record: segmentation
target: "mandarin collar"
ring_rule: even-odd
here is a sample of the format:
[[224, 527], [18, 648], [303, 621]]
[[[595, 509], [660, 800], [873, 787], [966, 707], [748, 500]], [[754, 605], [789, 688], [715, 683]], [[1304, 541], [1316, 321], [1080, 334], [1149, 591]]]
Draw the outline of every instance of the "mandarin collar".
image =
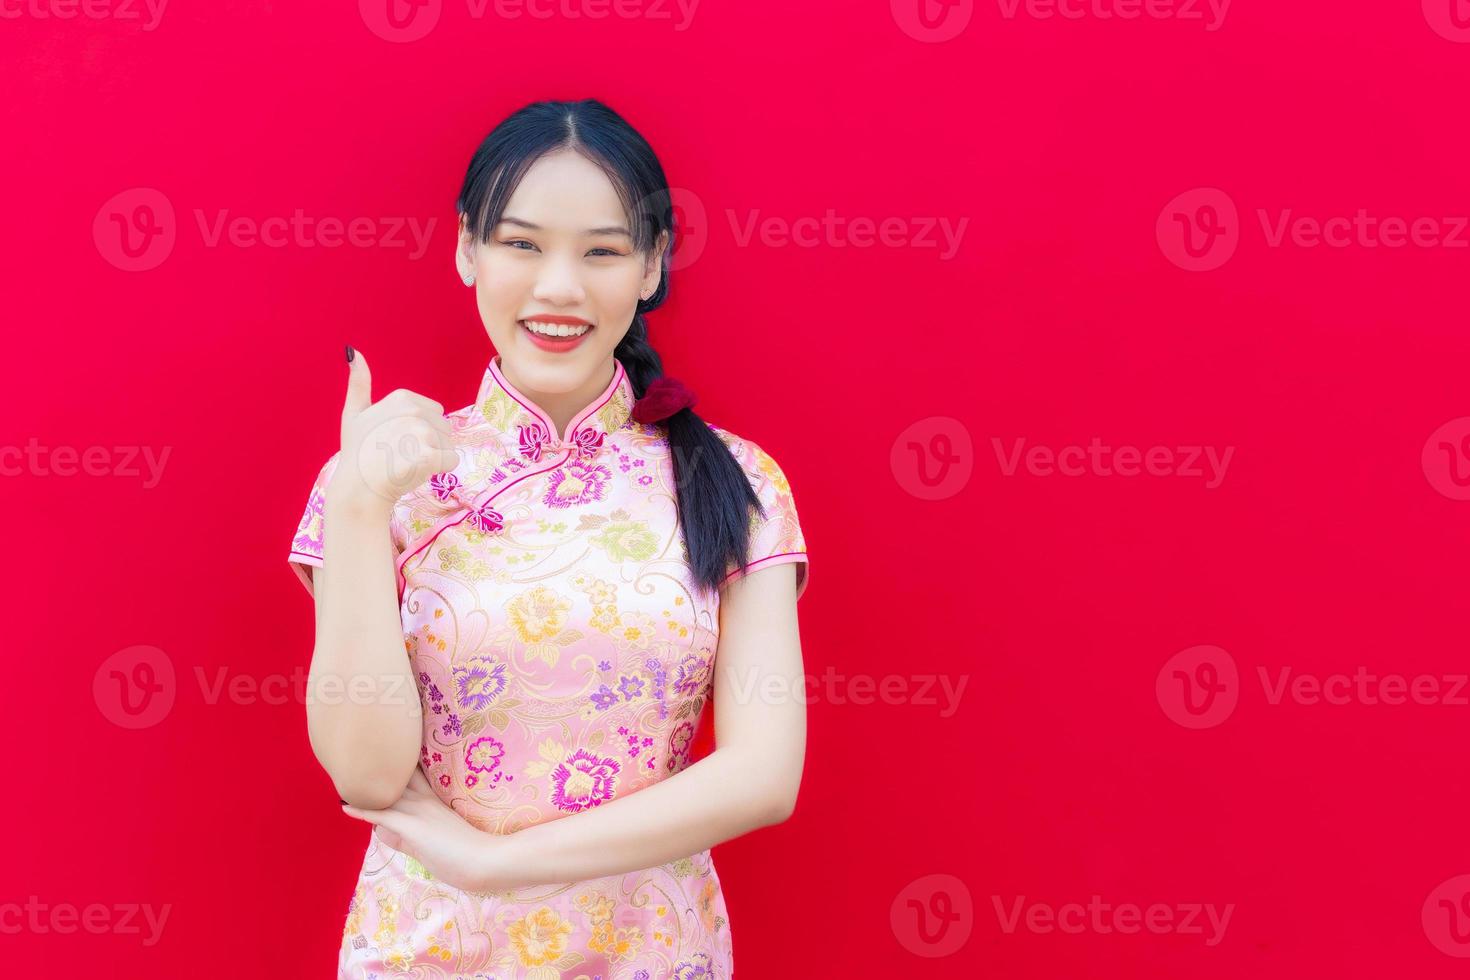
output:
[[629, 421], [636, 399], [632, 383], [622, 362], [614, 358], [614, 375], [603, 390], [568, 423], [565, 440], [560, 439], [552, 419], [530, 398], [508, 381], [500, 366], [501, 355], [497, 353], [490, 361], [483, 375], [476, 397], [476, 414], [493, 428], [506, 436], [528, 460], [539, 460], [542, 455], [574, 448], [579, 455], [591, 456], [600, 448], [605, 437], [622, 428]]

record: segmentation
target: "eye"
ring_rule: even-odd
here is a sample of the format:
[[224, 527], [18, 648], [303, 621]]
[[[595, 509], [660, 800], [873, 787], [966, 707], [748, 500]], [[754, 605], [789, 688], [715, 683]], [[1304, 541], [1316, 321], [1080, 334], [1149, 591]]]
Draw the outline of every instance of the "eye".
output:
[[[591, 250], [588, 254], [593, 256], [597, 253], [603, 253], [603, 256], [618, 257], [624, 254], [608, 248], [599, 247]], [[516, 249], [519, 245], [526, 245], [531, 249], [535, 249], [535, 245], [527, 240], [521, 239], [516, 239], [501, 243]], [[517, 249], [524, 251], [528, 249]]]

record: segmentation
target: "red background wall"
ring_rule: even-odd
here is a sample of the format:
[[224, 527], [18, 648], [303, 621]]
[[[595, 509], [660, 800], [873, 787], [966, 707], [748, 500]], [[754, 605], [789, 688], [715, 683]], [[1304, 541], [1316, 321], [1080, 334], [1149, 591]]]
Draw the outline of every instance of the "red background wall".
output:
[[[700, 4], [691, 16], [652, 0], [599, 20], [591, 0], [563, 0], [551, 18], [435, 2], [395, 33], [379, 5], [169, 4], [160, 18], [120, 3], [67, 19], [61, 0], [7, 4], [3, 48], [6, 329], [3, 444], [44, 455], [5, 472], [11, 636], [1, 718], [9, 830], [0, 902], [107, 907], [99, 933], [5, 933], [5, 965], [19, 976], [328, 977], [368, 827], [345, 817], [309, 750], [301, 702], [265, 703], [248, 692], [309, 664], [312, 611], [284, 556], [316, 467], [335, 447], [348, 341], [371, 357], [379, 394], [406, 385], [454, 406], [467, 404], [491, 351], [451, 263], [453, 200], [473, 147], [504, 114], [535, 98], [601, 97], [648, 134], [685, 199], [691, 245], [652, 331], [670, 369], [698, 387], [704, 416], [762, 443], [790, 476], [814, 563], [801, 624], [814, 691], [804, 792], [792, 821], [717, 848], [741, 976], [1162, 977], [1461, 975], [1470, 945], [1465, 816], [1466, 530], [1470, 528], [1466, 185], [1470, 13], [1462, 0], [1393, 4], [1186, 3], [958, 4], [925, 29], [912, 3]], [[1222, 478], [1007, 465], [1014, 447], [1085, 448], [1094, 439], [1182, 466], [1194, 446], [1232, 454]], [[130, 730], [107, 699], [108, 658], [139, 645], [157, 648], [176, 672], [157, 720]], [[278, 247], [206, 234], [222, 216], [255, 227], [295, 213], [367, 221], [364, 241], [332, 248], [308, 233]], [[170, 911], [159, 941], [148, 946], [117, 910], [135, 902]], [[134, 268], [115, 220], [148, 221], [163, 233]], [[128, 474], [123, 446], [170, 452], [156, 485]], [[385, 233], [404, 219], [435, 223], [426, 253]], [[1416, 242], [1343, 223], [1422, 218]], [[857, 245], [852, 222], [888, 220], [888, 240]], [[780, 228], [832, 212], [833, 223], [794, 243]], [[1191, 903], [1231, 912], [1221, 936], [1186, 910]], [[1338, 220], [1336, 244], [1315, 244], [1301, 219]], [[937, 685], [921, 697], [925, 675], [966, 686], [951, 714]], [[93, 445], [100, 477], [56, 472]], [[247, 685], [210, 703], [199, 676]], [[866, 684], [888, 683], [888, 702], [854, 703]], [[1100, 909], [1047, 929], [1069, 902]], [[927, 226], [964, 228], [952, 254]], [[1155, 928], [1119, 933], [1153, 904]]]

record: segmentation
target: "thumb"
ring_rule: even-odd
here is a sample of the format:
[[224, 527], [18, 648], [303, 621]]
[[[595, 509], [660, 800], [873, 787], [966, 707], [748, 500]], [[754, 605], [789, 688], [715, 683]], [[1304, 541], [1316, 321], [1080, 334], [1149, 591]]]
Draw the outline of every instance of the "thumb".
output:
[[349, 353], [349, 374], [343, 412], [343, 424], [370, 406], [371, 402], [371, 376], [369, 367], [364, 356], [360, 351], [356, 351], [349, 345], [347, 349]]

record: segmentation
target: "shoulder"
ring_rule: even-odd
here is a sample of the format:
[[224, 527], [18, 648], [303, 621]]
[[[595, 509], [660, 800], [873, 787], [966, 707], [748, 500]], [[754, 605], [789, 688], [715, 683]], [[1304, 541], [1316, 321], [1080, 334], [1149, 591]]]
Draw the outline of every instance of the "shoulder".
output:
[[789, 494], [790, 488], [785, 475], [775, 458], [760, 444], [752, 438], [740, 435], [713, 423], [706, 423], [711, 431], [726, 445], [758, 490], [768, 485], [781, 494]]

